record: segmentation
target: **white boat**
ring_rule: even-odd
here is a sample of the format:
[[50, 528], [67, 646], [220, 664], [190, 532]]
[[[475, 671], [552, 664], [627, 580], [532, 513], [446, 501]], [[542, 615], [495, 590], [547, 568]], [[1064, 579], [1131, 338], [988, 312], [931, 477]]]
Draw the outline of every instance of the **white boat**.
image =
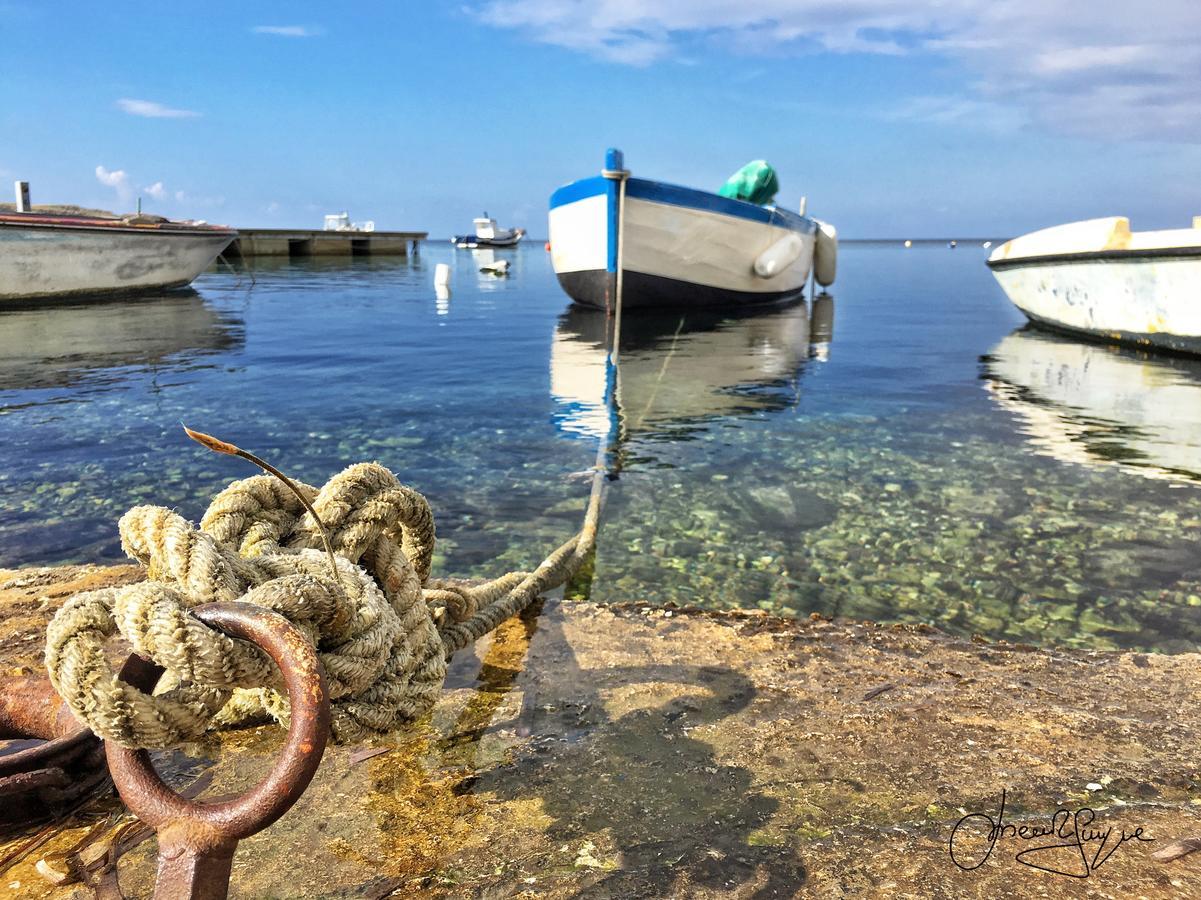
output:
[[1109, 217], [1053, 227], [1015, 238], [1001, 245], [989, 256], [988, 265], [1010, 299], [1032, 322], [1052, 328], [1137, 345], [1201, 354], [1201, 220], [1194, 219], [1193, 228], [1131, 233], [1126, 217]]
[[1027, 328], [1009, 334], [984, 359], [985, 385], [991, 396], [1004, 408], [1016, 415], [1035, 452], [1064, 461], [1096, 467], [1114, 466], [1149, 477], [1201, 481], [1201, 361], [1079, 341]]
[[601, 175], [576, 181], [555, 191], [550, 198], [549, 233], [553, 267], [565, 292], [579, 304], [610, 309], [616, 296], [618, 267], [622, 270], [622, 308], [668, 306], [733, 308], [794, 300], [802, 295], [812, 267], [821, 285], [833, 283], [836, 263], [836, 235], [832, 227], [803, 214], [652, 180], [629, 177], [620, 151], [609, 149]]
[[375, 231], [375, 224], [373, 220], [360, 223], [351, 222], [348, 212], [344, 211], [337, 214], [326, 214], [324, 218], [323, 231], [358, 232], [370, 233]]
[[525, 235], [525, 230], [521, 228], [499, 228], [495, 219], [490, 218], [485, 211], [483, 216], [473, 220], [474, 235], [461, 235], [453, 237], [452, 242], [456, 247], [471, 249], [486, 247], [499, 247], [516, 246]]
[[40, 213], [1, 213], [0, 218], [0, 301], [24, 300], [59, 297], [114, 294], [179, 287], [189, 284], [236, 238], [238, 232], [228, 227], [168, 221], [160, 217], [139, 215], [122, 218], [47, 215]]

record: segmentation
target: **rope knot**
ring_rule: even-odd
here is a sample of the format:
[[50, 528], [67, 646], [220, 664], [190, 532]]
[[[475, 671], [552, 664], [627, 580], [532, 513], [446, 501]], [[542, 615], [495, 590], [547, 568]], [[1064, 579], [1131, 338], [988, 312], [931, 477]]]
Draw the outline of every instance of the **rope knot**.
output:
[[[261, 475], [234, 482], [213, 498], [198, 527], [168, 509], [144, 505], [132, 508], [118, 522], [123, 550], [147, 569], [147, 581], [126, 587], [81, 593], [70, 598], [48, 625], [45, 661], [53, 684], [73, 712], [101, 737], [134, 748], [165, 749], [200, 738], [211, 725], [231, 725], [267, 715], [286, 722], [288, 710], [275, 665], [257, 648], [216, 631], [188, 613], [193, 607], [218, 600], [259, 604], [284, 615], [314, 643], [328, 678], [335, 741], [352, 741], [394, 729], [431, 709], [444, 681], [448, 657], [525, 607], [538, 594], [567, 580], [588, 551], [576, 536], [530, 573], [514, 572], [478, 586], [459, 580], [430, 580], [436, 528], [428, 501], [377, 463], [359, 463], [334, 476], [321, 489]], [[118, 634], [166, 671], [156, 693], [147, 695], [120, 680], [107, 661], [106, 643]]]

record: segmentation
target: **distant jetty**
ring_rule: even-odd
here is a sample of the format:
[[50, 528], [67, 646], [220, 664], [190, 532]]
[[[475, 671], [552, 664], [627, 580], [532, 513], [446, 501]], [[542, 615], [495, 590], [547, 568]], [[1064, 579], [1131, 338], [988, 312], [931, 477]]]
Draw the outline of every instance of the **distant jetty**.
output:
[[238, 228], [238, 237], [225, 253], [230, 257], [287, 256], [291, 257], [314, 256], [389, 255], [405, 256], [416, 252], [416, 243], [427, 238], [428, 232], [406, 231], [372, 231], [301, 229]]

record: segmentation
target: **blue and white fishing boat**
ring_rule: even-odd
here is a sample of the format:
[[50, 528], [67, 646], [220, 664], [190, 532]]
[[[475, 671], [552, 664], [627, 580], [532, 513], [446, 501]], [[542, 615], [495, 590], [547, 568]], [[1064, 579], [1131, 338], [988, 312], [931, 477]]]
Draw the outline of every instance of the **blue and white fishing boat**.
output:
[[601, 175], [576, 181], [555, 191], [550, 198], [549, 233], [553, 267], [564, 290], [579, 304], [612, 310], [620, 286], [623, 308], [676, 306], [736, 308], [759, 304], [786, 302], [801, 297], [811, 271], [823, 287], [834, 282], [837, 242], [834, 228], [803, 213], [767, 206], [704, 191], [629, 176], [619, 150], [609, 149]]

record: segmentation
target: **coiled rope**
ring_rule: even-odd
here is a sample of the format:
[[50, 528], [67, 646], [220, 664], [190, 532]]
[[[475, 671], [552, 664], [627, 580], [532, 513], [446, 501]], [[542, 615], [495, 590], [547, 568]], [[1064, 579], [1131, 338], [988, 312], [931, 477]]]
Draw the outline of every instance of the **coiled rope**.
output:
[[[361, 463], [345, 469], [319, 488], [262, 475], [234, 482], [214, 498], [198, 527], [162, 507], [140, 506], [129, 510], [118, 523], [124, 551], [147, 568], [147, 582], [77, 594], [60, 609], [47, 628], [46, 665], [55, 688], [76, 715], [103, 738], [133, 748], [165, 749], [198, 739], [210, 726], [236, 724], [267, 714], [286, 724], [288, 710], [275, 665], [257, 648], [216, 631], [189, 614], [191, 607], [210, 602], [239, 600], [267, 607], [285, 615], [312, 641], [325, 668], [332, 705], [334, 740], [346, 742], [389, 731], [431, 709], [445, 679], [448, 658], [527, 606], [537, 596], [568, 581], [580, 568], [594, 546], [603, 490], [603, 471], [597, 470], [583, 528], [530, 572], [512, 572], [482, 584], [429, 578], [435, 541], [435, 522], [427, 500], [378, 463]], [[149, 696], [117, 678], [104, 649], [118, 632], [138, 652], [166, 669], [157, 693]], [[255, 457], [212, 438], [210, 448], [242, 455], [274, 471]]]

